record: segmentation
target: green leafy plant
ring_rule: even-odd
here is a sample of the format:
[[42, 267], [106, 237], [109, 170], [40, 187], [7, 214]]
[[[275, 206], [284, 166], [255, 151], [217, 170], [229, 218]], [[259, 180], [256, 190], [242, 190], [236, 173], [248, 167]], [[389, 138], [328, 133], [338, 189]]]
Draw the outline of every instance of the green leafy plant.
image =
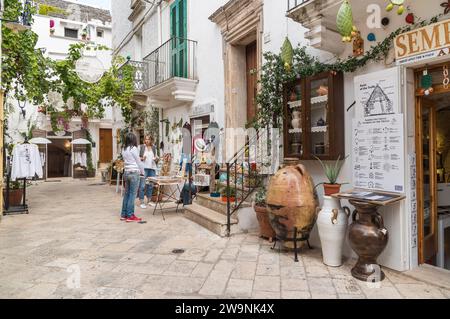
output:
[[[292, 52], [287, 43], [279, 54], [268, 52], [264, 53], [264, 63], [258, 72], [260, 76], [259, 84], [261, 88], [256, 97], [256, 103], [258, 107], [257, 113], [253, 120], [245, 125], [248, 127], [252, 126], [257, 129], [264, 127], [279, 127], [283, 119], [283, 113], [284, 103], [283, 98], [285, 90], [290, 88], [296, 79], [307, 77], [319, 74], [323, 72], [336, 72], [351, 73], [365, 66], [369, 63], [380, 61], [386, 58], [393, 45], [394, 39], [400, 34], [438, 22], [445, 14], [439, 14], [427, 20], [418, 19], [418, 23], [405, 25], [400, 27], [388, 35], [384, 40], [373, 46], [361, 56], [357, 57], [352, 56], [345, 59], [338, 59], [331, 63], [322, 62], [316, 57], [308, 54], [306, 47], [297, 46]], [[288, 63], [292, 59], [292, 66]]]
[[221, 189], [221, 193], [222, 197], [235, 197], [236, 195], [236, 189], [233, 187], [229, 186], [225, 186]]
[[344, 160], [349, 156], [347, 156], [341, 160], [339, 154], [338, 158], [334, 164], [332, 165], [324, 163], [321, 159], [314, 155], [314, 156], [319, 162], [320, 163], [329, 182], [329, 184], [340, 184], [336, 182], [338, 178], [342, 167], [344, 163]]
[[267, 191], [265, 187], [260, 187], [262, 188], [259, 188], [255, 195], [255, 205], [258, 206], [265, 206], [266, 204]]
[[44, 15], [47, 16], [53, 14], [51, 13], [62, 15], [67, 15], [67, 12], [64, 10], [58, 7], [53, 6], [46, 4], [39, 4], [39, 8], [38, 12], [40, 15]]

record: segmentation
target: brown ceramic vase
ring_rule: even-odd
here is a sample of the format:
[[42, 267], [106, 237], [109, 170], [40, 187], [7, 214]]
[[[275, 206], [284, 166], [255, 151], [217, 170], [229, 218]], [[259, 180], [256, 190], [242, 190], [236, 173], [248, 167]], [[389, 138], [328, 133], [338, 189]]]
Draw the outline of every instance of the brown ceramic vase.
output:
[[352, 275], [356, 278], [363, 281], [381, 281], [386, 277], [377, 262], [377, 258], [384, 250], [388, 242], [388, 233], [384, 225], [383, 218], [377, 211], [377, 206], [364, 202], [359, 202], [351, 199], [350, 202], [356, 208], [352, 216], [353, 223], [349, 226], [349, 239], [351, 248], [358, 254], [358, 261], [351, 271]]
[[[294, 245], [292, 241], [285, 241], [287, 239], [302, 238], [307, 239], [316, 221], [318, 212], [318, 199], [314, 189], [314, 184], [312, 178], [307, 172], [304, 166], [295, 161], [289, 159], [285, 161], [285, 166], [276, 173], [270, 180], [267, 193], [267, 204], [270, 222], [277, 235], [277, 239], [284, 241], [284, 247], [293, 249]], [[298, 229], [295, 237], [294, 235], [294, 228]]]

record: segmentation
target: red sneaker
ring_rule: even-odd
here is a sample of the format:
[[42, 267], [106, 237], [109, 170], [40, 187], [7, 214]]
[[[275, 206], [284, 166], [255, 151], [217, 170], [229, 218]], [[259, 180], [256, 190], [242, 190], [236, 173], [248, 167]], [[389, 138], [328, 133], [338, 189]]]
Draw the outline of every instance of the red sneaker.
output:
[[120, 220], [123, 221], [124, 221], [128, 218], [127, 217], [121, 216]]
[[125, 220], [127, 221], [125, 222], [138, 222], [142, 221], [142, 219], [137, 217], [134, 215], [133, 215]]

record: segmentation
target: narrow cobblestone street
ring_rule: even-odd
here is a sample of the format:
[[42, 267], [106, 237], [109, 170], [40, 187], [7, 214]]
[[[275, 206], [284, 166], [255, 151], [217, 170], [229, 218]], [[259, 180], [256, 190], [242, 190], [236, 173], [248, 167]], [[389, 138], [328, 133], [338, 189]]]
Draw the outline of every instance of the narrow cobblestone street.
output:
[[[327, 267], [321, 262], [320, 249], [306, 250], [301, 253], [300, 262], [295, 264], [292, 255], [271, 250], [269, 243], [258, 238], [257, 234], [242, 234], [227, 238], [221, 238], [183, 217], [181, 213], [167, 212], [165, 222], [159, 213], [152, 217], [150, 208], [144, 211], [138, 209], [137, 214], [147, 220], [146, 224], [124, 223], [119, 220], [120, 197], [113, 186], [100, 185], [95, 181], [66, 181], [60, 182], [46, 182], [29, 188], [30, 215], [3, 216], [0, 226], [0, 298], [272, 298], [450, 298], [450, 290], [426, 284], [385, 268], [387, 278], [382, 283], [380, 288], [373, 288], [352, 278], [350, 272], [353, 259], [340, 268]], [[71, 278], [79, 268], [81, 277], [80, 287], [71, 288]], [[185, 249], [183, 254], [171, 253], [175, 249]]]

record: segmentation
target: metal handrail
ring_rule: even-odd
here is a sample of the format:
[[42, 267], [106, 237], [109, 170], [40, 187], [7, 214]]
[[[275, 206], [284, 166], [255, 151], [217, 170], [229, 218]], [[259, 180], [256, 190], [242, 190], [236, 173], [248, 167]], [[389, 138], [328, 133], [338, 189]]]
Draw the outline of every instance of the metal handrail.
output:
[[[248, 140], [245, 144], [226, 164], [227, 179], [226, 183], [227, 189], [227, 235], [230, 236], [231, 230], [231, 217], [253, 193], [257, 189], [262, 186], [263, 181], [257, 170], [252, 167], [253, 163], [250, 162], [250, 154], [246, 155], [250, 150], [252, 146], [257, 146], [264, 130], [258, 132]], [[231, 189], [234, 189], [235, 196], [234, 202], [230, 201]], [[259, 162], [255, 153], [255, 164], [264, 162], [261, 159]], [[245, 187], [245, 181], [246, 177], [250, 182]], [[232, 184], [232, 172], [233, 171], [234, 180]], [[240, 190], [237, 180], [240, 179]], [[238, 192], [240, 192], [241, 196], [239, 199]], [[248, 168], [246, 173], [245, 166]]]
[[300, 6], [301, 6], [306, 3], [312, 1], [310, 0], [287, 0], [287, 4], [288, 12]]
[[148, 72], [149, 84], [149, 88], [175, 77], [197, 80], [197, 65], [196, 56], [198, 42], [193, 40], [177, 37], [172, 37], [144, 58], [143, 61], [148, 64], [149, 74]]

